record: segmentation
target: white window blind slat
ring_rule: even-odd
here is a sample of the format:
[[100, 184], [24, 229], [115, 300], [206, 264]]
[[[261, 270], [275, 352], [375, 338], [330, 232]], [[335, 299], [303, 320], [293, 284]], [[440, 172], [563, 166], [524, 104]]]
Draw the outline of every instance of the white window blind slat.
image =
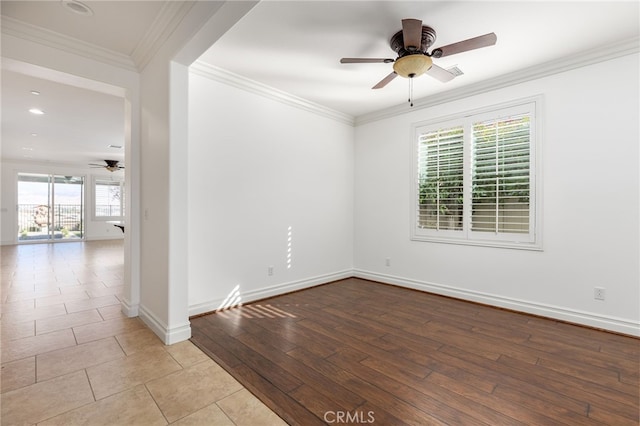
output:
[[474, 148], [473, 155], [472, 178], [473, 192], [472, 203], [471, 230], [476, 232], [513, 233], [529, 233], [530, 183], [530, 141], [529, 114], [520, 115], [474, 123], [472, 127]]
[[454, 127], [430, 132], [420, 135], [418, 147], [419, 153], [418, 167], [419, 173], [418, 179], [419, 199], [417, 210], [418, 226], [423, 229], [442, 230], [455, 230], [462, 229], [462, 210], [464, 166], [464, 135], [462, 127]]

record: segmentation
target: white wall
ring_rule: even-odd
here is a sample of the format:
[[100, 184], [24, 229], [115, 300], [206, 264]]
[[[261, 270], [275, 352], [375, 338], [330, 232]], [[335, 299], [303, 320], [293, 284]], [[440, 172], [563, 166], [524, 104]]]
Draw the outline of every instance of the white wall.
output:
[[253, 6], [253, 2], [212, 2], [195, 2], [180, 23], [141, 72], [141, 208], [143, 213], [141, 223], [141, 256], [140, 263], [141, 277], [139, 313], [142, 320], [168, 345], [190, 338], [191, 332], [188, 318], [187, 295], [188, 272], [187, 267], [188, 252], [186, 228], [187, 206], [185, 194], [187, 190], [187, 101], [186, 96], [188, 81], [187, 67]]
[[[188, 231], [189, 243], [189, 303], [191, 315], [217, 309], [227, 296], [238, 286], [243, 302], [351, 276], [353, 251], [353, 146], [354, 128], [350, 125], [191, 73], [189, 84], [189, 186]], [[287, 266], [289, 227], [291, 227], [291, 269]], [[273, 266], [273, 275], [268, 275], [268, 266]]]
[[2, 197], [1, 202], [1, 244], [17, 244], [17, 223], [16, 214], [17, 192], [17, 173], [34, 173], [81, 176], [85, 178], [85, 220], [84, 227], [86, 240], [117, 239], [124, 239], [123, 233], [117, 228], [103, 220], [94, 220], [93, 215], [94, 198], [93, 181], [95, 177], [112, 178], [109, 171], [102, 172], [98, 170], [89, 172], [89, 169], [55, 164], [45, 164], [26, 161], [8, 160], [3, 160], [1, 164], [2, 173], [1, 186]]
[[[639, 247], [639, 76], [638, 55], [631, 55], [459, 100], [358, 126], [355, 141], [355, 267], [357, 275], [378, 280], [633, 334], [640, 334]], [[410, 127], [412, 123], [539, 94], [544, 96], [543, 115], [543, 252], [409, 241], [410, 222], [411, 152]], [[594, 287], [606, 288], [606, 301], [594, 301]], [[385, 266], [385, 258], [391, 258], [391, 266]]]

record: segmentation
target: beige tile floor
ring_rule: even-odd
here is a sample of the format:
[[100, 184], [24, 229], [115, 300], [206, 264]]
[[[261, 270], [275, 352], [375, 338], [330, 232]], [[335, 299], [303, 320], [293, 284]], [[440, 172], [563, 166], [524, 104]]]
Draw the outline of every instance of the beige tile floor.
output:
[[1, 425], [8, 425], [239, 425], [282, 425], [286, 424], [225, 371], [188, 341], [166, 347], [138, 318], [127, 318], [120, 311], [123, 270], [123, 241], [83, 242], [6, 246], [0, 247], [1, 369]]

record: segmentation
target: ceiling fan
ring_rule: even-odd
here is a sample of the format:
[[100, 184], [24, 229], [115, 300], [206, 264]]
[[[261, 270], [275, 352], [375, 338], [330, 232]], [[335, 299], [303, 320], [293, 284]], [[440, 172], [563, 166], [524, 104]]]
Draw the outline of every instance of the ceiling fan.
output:
[[494, 45], [498, 39], [494, 32], [436, 48], [427, 52], [436, 39], [436, 31], [430, 27], [422, 25], [422, 21], [418, 19], [402, 19], [402, 29], [393, 35], [390, 40], [390, 48], [398, 54], [397, 59], [387, 58], [343, 58], [339, 61], [344, 64], [353, 63], [393, 63], [393, 71], [374, 86], [371, 89], [381, 89], [399, 75], [406, 78], [412, 79], [425, 73], [442, 82], [448, 82], [454, 78], [455, 74], [434, 64], [431, 58], [439, 58]]
[[109, 171], [112, 172], [119, 170], [124, 169], [124, 166], [120, 165], [118, 160], [102, 160], [106, 163], [104, 165], [98, 164], [92, 164], [90, 163], [91, 168], [104, 168]]

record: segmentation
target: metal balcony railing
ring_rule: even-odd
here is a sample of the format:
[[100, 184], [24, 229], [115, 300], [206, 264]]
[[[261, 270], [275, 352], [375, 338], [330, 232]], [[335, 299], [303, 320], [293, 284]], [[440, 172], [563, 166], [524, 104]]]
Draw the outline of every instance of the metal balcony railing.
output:
[[84, 231], [83, 209], [81, 204], [57, 204], [52, 208], [46, 205], [36, 204], [18, 204], [17, 208], [18, 224], [18, 240], [22, 241], [24, 240], [47, 239], [51, 238], [58, 239], [78, 239], [83, 237]]

